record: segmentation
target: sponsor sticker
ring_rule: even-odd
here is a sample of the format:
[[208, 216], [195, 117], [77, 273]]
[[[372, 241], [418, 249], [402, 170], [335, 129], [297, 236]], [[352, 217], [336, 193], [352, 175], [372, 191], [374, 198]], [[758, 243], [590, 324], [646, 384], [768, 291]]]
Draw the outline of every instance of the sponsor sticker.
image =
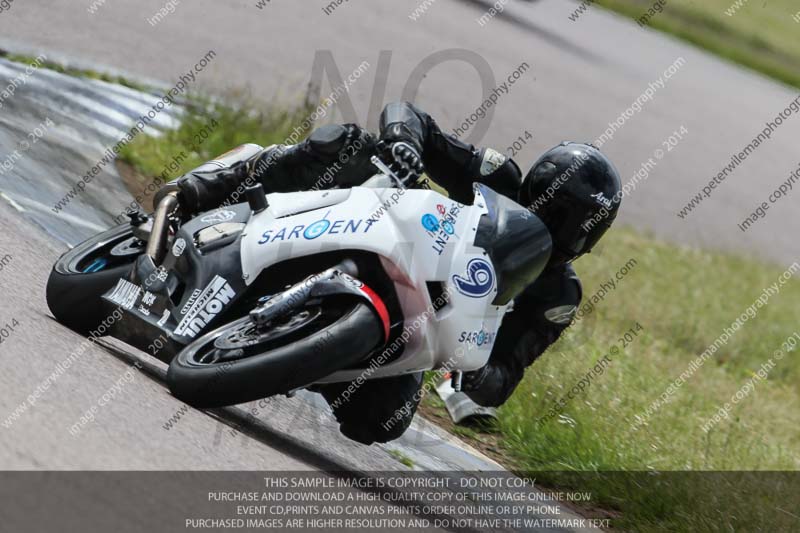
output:
[[437, 254], [442, 255], [450, 241], [451, 237], [455, 236], [455, 224], [458, 217], [463, 206], [454, 203], [449, 210], [442, 204], [437, 204], [436, 209], [441, 218], [433, 214], [428, 213], [422, 216], [421, 223], [424, 229], [433, 240], [432, 248]]
[[490, 332], [483, 329], [476, 331], [462, 331], [457, 342], [473, 345], [479, 347], [490, 345], [494, 343], [496, 336], [496, 332]]
[[157, 270], [156, 271], [156, 279], [162, 282], [166, 282], [168, 278], [168, 272], [163, 266], [159, 266]]
[[236, 293], [225, 279], [219, 276], [215, 276], [210, 283], [201, 293], [194, 302], [175, 329], [175, 334], [194, 338], [215, 318], [234, 297]]
[[186, 315], [187, 311], [191, 307], [202, 292], [202, 289], [195, 289], [192, 293], [186, 304], [185, 304], [181, 310], [181, 315]]
[[180, 257], [185, 250], [186, 246], [186, 241], [182, 238], [178, 238], [173, 245], [172, 252], [175, 257]]
[[439, 228], [439, 221], [434, 215], [430, 214], [424, 214], [421, 220], [422, 225], [425, 229], [430, 232], [436, 232]]
[[142, 291], [141, 287], [121, 278], [117, 283], [116, 287], [108, 297], [111, 301], [124, 308], [130, 310], [134, 305]]
[[202, 223], [213, 224], [226, 222], [232, 220], [236, 215], [234, 211], [226, 210], [219, 210], [215, 212], [205, 216], [200, 219]]
[[612, 208], [612, 200], [605, 197], [602, 192], [599, 192], [591, 195], [589, 195], [593, 198], [601, 205], [607, 208]]
[[277, 241], [282, 242], [298, 240], [313, 240], [325, 235], [335, 235], [351, 233], [367, 233], [375, 221], [368, 219], [351, 219], [329, 220], [324, 218], [308, 224], [298, 224], [294, 226], [288, 226], [277, 228], [272, 228], [264, 231], [258, 244], [263, 245]]
[[151, 312], [150, 308], [154, 304], [156, 300], [156, 295], [148, 291], [145, 291], [142, 297], [140, 304], [137, 309], [141, 314], [145, 316], [149, 316]]
[[452, 279], [458, 291], [466, 296], [476, 298], [483, 297], [489, 294], [494, 287], [495, 281], [495, 276], [492, 265], [487, 261], [481, 258], [474, 258], [467, 263], [466, 272], [466, 276], [457, 275], [453, 275]]

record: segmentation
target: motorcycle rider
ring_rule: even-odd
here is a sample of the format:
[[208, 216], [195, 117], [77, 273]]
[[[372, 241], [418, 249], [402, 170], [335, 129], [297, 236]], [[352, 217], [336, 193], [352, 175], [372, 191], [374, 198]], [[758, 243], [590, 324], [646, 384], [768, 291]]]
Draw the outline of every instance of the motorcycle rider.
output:
[[[507, 313], [498, 332], [488, 363], [481, 369], [464, 374], [463, 389], [477, 404], [496, 407], [507, 401], [527, 369], [570, 325], [580, 304], [583, 289], [571, 263], [592, 248], [612, 224], [620, 205], [620, 179], [613, 165], [599, 150], [588, 144], [564, 142], [541, 155], [524, 178], [515, 161], [490, 148], [479, 149], [443, 132], [429, 115], [406, 101], [386, 105], [380, 119], [380, 132], [377, 138], [355, 124], [323, 126], [297, 145], [269, 147], [223, 171], [207, 164], [177, 180], [182, 206], [194, 212], [212, 209], [223, 203], [243, 183], [259, 181], [267, 192], [285, 192], [359, 185], [377, 172], [369, 157], [380, 152], [399, 176], [414, 178], [424, 172], [447, 191], [451, 199], [468, 205], [473, 201], [472, 182], [480, 182], [527, 207], [545, 223], [553, 239], [553, 252], [543, 273], [514, 300], [513, 311]], [[346, 402], [336, 401], [350, 383], [325, 385], [319, 389], [333, 409], [343, 434], [361, 443], [386, 442], [399, 437], [407, 429], [418, 404], [422, 373], [365, 381]], [[401, 422], [386, 425], [404, 405]]]

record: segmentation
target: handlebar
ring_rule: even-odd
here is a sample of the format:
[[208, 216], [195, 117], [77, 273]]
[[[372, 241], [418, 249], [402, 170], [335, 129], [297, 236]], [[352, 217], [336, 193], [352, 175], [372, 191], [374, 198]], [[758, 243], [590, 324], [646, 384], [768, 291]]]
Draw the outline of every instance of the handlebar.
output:
[[401, 178], [397, 176], [395, 172], [390, 169], [377, 155], [373, 155], [370, 160], [382, 173], [389, 177], [394, 181], [398, 188], [402, 189], [406, 189], [406, 184]]

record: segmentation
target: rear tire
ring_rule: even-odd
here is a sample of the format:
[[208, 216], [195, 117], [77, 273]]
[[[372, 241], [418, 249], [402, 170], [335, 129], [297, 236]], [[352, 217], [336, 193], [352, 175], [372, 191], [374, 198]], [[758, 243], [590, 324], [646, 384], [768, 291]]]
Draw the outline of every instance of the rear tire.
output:
[[[261, 348], [258, 342], [240, 341], [240, 350], [218, 347], [230, 346], [241, 332], [255, 327], [248, 317], [229, 323], [205, 335], [186, 347], [172, 360], [167, 375], [167, 384], [175, 397], [195, 407], [208, 408], [238, 404], [288, 392], [311, 384], [337, 371], [363, 361], [385, 339], [381, 322], [366, 302], [348, 300], [337, 309], [324, 302], [320, 304], [327, 318], [312, 324], [313, 331], [308, 331], [308, 323], [302, 326], [307, 329], [294, 333], [303, 335], [300, 339], [290, 333], [284, 335], [289, 342], [272, 341], [268, 349], [266, 341]], [[295, 312], [308, 312], [308, 307]]]
[[[114, 246], [133, 238], [130, 225], [121, 225], [97, 235], [80, 244], [60, 257], [54, 266], [47, 282], [46, 295], [47, 304], [56, 320], [77, 332], [87, 334], [98, 327], [106, 317], [106, 307], [103, 303], [101, 296], [116, 285], [117, 281], [128, 274], [135, 259], [139, 255], [134, 247], [129, 255], [113, 257], [108, 253]], [[96, 260], [104, 260], [108, 261], [107, 267], [95, 272], [86, 272], [86, 267]]]

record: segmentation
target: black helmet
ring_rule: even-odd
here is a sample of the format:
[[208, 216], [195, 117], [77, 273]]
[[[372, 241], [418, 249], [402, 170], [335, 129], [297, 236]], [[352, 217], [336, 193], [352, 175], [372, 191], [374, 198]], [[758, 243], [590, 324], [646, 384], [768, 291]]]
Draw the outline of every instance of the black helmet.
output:
[[520, 187], [519, 202], [526, 206], [544, 222], [553, 237], [554, 252], [550, 262], [566, 262], [590, 251], [611, 225], [619, 209], [621, 201], [621, 183], [618, 173], [609, 159], [592, 145], [572, 142], [564, 142], [545, 153], [536, 161]]

